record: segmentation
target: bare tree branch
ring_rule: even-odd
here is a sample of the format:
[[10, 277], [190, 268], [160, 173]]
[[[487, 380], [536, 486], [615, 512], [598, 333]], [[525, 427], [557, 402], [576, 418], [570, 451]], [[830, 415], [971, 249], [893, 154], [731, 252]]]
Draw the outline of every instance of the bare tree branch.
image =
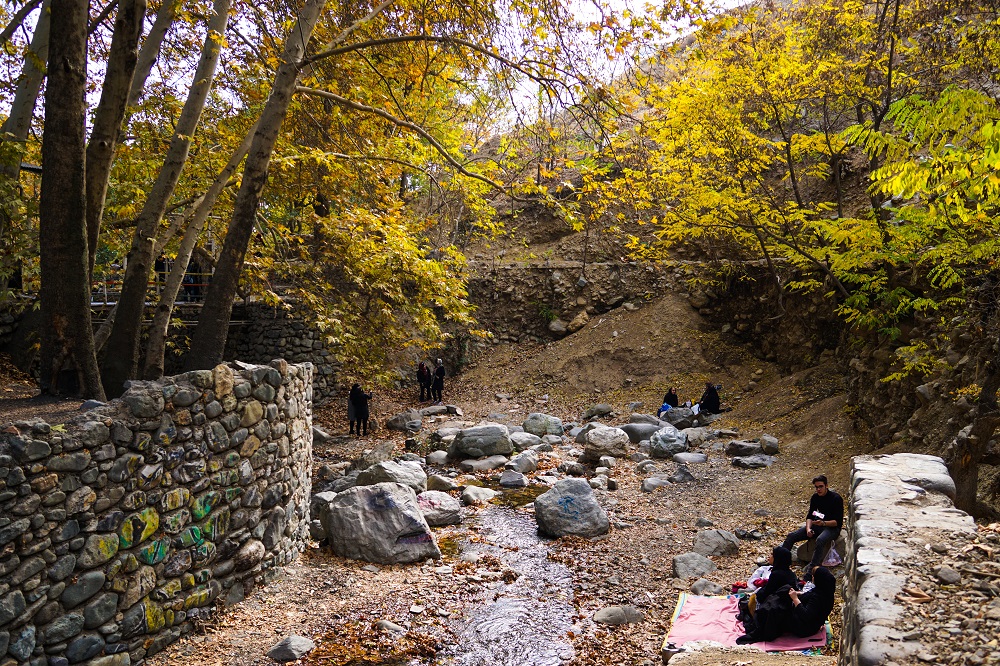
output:
[[410, 130], [422, 137], [456, 170], [467, 177], [480, 181], [498, 190], [506, 189], [503, 185], [485, 176], [469, 171], [441, 144], [423, 128], [416, 124], [396, 117], [380, 109], [355, 102], [331, 92], [300, 86], [296, 86], [296, 92], [311, 95], [327, 98], [345, 107], [358, 111], [375, 115], [396, 125]]
[[41, 4], [42, 0], [28, 0], [11, 18], [8, 24], [0, 34], [0, 45], [6, 44], [12, 37], [14, 32], [19, 28], [30, 13]]

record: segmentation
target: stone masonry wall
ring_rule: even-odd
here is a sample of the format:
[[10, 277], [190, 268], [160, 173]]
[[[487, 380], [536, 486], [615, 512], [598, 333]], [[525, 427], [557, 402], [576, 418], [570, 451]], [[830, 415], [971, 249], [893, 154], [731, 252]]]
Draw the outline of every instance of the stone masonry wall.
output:
[[324, 334], [310, 325], [293, 311], [260, 304], [252, 304], [247, 306], [234, 306], [233, 319], [246, 322], [241, 326], [233, 328], [227, 342], [224, 358], [242, 360], [254, 363], [266, 363], [270, 358], [281, 357], [293, 363], [312, 363], [314, 397], [318, 403], [335, 395], [339, 389], [338, 380], [341, 364], [334, 349], [326, 344]]
[[278, 360], [267, 366], [221, 365], [210, 371], [194, 371], [158, 382], [133, 382], [121, 398], [57, 426], [39, 422], [14, 423], [0, 434], [0, 666], [57, 666], [82, 663], [98, 666], [136, 665], [192, 629], [194, 620], [210, 613], [214, 605], [238, 603], [276, 567], [289, 562], [303, 549], [308, 531], [311, 460], [312, 367]]
[[934, 623], [921, 620], [919, 632], [907, 631], [903, 623], [912, 617], [913, 607], [906, 603], [904, 589], [916, 588], [940, 562], [949, 542], [971, 540], [977, 533], [972, 517], [953, 507], [955, 486], [941, 458], [915, 454], [878, 455], [853, 458], [847, 536], [846, 573], [843, 584], [843, 631], [839, 662], [841, 666], [871, 666], [890, 663], [915, 663], [926, 660], [926, 654], [934, 652], [924, 643], [937, 637]]

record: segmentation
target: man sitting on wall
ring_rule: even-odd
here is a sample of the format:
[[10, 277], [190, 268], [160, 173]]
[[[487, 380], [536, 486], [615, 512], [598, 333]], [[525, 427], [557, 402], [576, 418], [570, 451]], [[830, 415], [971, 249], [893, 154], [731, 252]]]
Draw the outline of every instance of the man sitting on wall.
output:
[[842, 497], [837, 493], [829, 489], [826, 475], [818, 475], [813, 480], [815, 491], [810, 500], [805, 526], [788, 534], [782, 545], [790, 550], [795, 543], [815, 538], [816, 547], [806, 571], [807, 575], [822, 564], [828, 550], [828, 546], [839, 536], [843, 525], [844, 505]]

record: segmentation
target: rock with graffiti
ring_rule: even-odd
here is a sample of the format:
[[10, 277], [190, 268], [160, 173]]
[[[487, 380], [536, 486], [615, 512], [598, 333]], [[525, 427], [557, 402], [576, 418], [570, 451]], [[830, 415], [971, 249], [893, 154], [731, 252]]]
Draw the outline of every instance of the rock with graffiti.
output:
[[609, 529], [609, 520], [606, 511], [598, 502], [590, 485], [586, 480], [577, 478], [559, 480], [551, 489], [538, 497], [535, 501], [535, 514], [540, 533], [556, 537], [570, 535], [590, 537], [607, 533]]

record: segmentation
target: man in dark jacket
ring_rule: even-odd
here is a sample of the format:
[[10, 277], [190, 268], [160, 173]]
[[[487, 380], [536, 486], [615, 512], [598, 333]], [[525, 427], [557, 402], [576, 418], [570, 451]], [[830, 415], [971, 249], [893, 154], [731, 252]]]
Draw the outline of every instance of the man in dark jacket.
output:
[[820, 475], [812, 479], [815, 491], [810, 500], [805, 526], [794, 531], [785, 538], [783, 546], [789, 549], [799, 542], [815, 538], [816, 546], [812, 559], [807, 568], [807, 573], [821, 565], [827, 554], [828, 547], [840, 534], [843, 525], [844, 511], [844, 503], [841, 496], [828, 488], [827, 476]]

